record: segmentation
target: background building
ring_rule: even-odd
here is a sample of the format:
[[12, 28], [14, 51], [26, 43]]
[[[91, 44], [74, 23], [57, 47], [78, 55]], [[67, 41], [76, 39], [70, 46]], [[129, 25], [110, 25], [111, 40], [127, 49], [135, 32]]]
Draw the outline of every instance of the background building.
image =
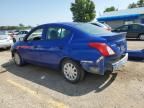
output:
[[140, 7], [142, 8], [136, 8], [124, 10], [115, 11], [111, 12], [106, 12], [101, 16], [98, 18], [96, 19], [100, 22], [104, 22], [109, 25], [113, 28], [116, 28], [124, 24], [139, 23], [144, 23], [144, 7]]

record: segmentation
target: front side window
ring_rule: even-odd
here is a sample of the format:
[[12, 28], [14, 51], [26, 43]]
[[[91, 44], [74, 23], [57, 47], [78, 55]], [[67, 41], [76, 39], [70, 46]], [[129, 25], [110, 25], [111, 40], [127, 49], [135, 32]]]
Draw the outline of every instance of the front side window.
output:
[[46, 36], [48, 40], [62, 39], [66, 37], [67, 36], [69, 36], [71, 32], [68, 30], [63, 28], [57, 27], [49, 27], [47, 31], [47, 35]]
[[34, 41], [41, 40], [42, 35], [43, 31], [43, 29], [38, 29], [34, 31], [28, 36], [27, 40], [30, 41]]

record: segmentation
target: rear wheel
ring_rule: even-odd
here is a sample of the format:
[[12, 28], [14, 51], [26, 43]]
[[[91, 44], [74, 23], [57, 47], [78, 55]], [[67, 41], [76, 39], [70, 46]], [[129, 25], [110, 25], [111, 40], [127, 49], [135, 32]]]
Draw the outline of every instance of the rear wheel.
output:
[[140, 40], [144, 40], [144, 34], [141, 34], [139, 37]]
[[79, 64], [71, 60], [65, 60], [62, 64], [62, 72], [66, 80], [67, 80], [72, 83], [78, 83], [79, 81], [84, 79], [85, 73], [84, 71]]

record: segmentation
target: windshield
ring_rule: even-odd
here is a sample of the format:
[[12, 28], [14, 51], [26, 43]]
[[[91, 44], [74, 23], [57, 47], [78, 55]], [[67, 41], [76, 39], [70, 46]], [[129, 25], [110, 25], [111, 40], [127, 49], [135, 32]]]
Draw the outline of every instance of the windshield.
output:
[[94, 25], [86, 23], [78, 23], [77, 25], [76, 23], [76, 28], [83, 32], [93, 35], [104, 34], [111, 33], [111, 32], [104, 29], [100, 27], [98, 27]]

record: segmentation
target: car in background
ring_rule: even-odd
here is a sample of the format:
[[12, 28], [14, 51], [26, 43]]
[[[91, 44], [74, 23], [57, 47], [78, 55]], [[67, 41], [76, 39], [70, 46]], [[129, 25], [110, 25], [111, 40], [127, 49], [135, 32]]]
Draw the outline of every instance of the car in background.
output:
[[111, 31], [115, 32], [119, 32], [117, 33], [122, 32], [126, 32], [127, 33], [126, 37], [129, 38], [134, 38], [142, 40], [144, 40], [144, 24], [130, 24], [126, 25], [123, 25]]
[[13, 41], [11, 37], [10, 37], [8, 32], [6, 31], [0, 31], [0, 48], [7, 49], [5, 48], [9, 48], [13, 45]]
[[144, 60], [144, 49], [140, 50], [128, 50], [129, 58], [131, 60]]
[[16, 35], [20, 32], [20, 30], [17, 30], [13, 31], [13, 34]]
[[127, 49], [127, 44], [125, 36], [127, 34], [123, 33], [113, 33], [91, 24], [85, 23], [76, 23], [72, 22], [74, 23], [58, 23], [46, 24], [38, 26], [32, 29], [24, 38], [24, 40], [19, 41], [14, 44], [11, 50], [13, 59], [14, 59], [16, 65], [21, 66], [25, 64], [26, 63], [30, 63], [44, 66], [52, 68], [61, 70], [66, 80], [67, 80], [72, 83], [74, 83], [79, 82], [79, 81], [84, 79], [85, 73], [85, 72], [89, 72], [95, 74], [104, 75], [106, 71], [111, 71], [116, 70], [120, 68], [126, 63], [128, 58]]
[[20, 41], [18, 40], [28, 34], [28, 32], [31, 30], [21, 30], [23, 31], [19, 31], [17, 34], [13, 35], [13, 41], [15, 42]]
[[110, 26], [104, 23], [96, 22], [94, 22], [90, 23], [99, 27], [101, 27], [109, 31], [111, 31], [112, 30]]

